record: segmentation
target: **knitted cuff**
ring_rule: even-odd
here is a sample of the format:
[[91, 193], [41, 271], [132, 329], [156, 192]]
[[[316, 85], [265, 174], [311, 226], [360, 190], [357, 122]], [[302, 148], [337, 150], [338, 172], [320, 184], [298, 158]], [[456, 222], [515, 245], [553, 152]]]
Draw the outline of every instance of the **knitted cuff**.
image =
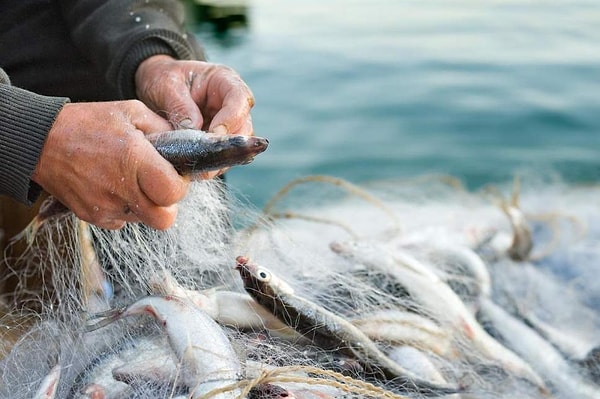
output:
[[117, 86], [120, 98], [129, 99], [136, 98], [135, 81], [135, 74], [140, 63], [146, 59], [154, 55], [169, 55], [176, 59], [188, 60], [197, 58], [197, 51], [182, 37], [174, 32], [166, 31], [156, 31], [151, 33], [148, 37], [143, 38], [130, 48], [126, 56], [120, 66], [117, 76]]
[[4, 84], [0, 84], [0, 193], [8, 195], [21, 202], [30, 205], [37, 199], [41, 189], [31, 178], [37, 164], [48, 133], [52, 126], [58, 113], [69, 99], [67, 98], [42, 96], [31, 92]]

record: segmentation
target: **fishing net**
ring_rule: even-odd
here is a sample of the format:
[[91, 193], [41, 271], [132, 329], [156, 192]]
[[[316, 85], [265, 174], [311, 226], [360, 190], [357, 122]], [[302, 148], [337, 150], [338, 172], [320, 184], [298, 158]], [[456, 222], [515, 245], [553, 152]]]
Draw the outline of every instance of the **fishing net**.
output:
[[[522, 178], [519, 185], [507, 184], [469, 192], [458, 180], [447, 176], [426, 176], [409, 180], [382, 181], [360, 186], [329, 176], [306, 176], [283, 187], [261, 211], [235, 197], [218, 181], [196, 182], [181, 205], [175, 225], [167, 231], [156, 231], [134, 223], [118, 231], [107, 231], [85, 224], [69, 213], [35, 221], [18, 239], [28, 249], [17, 259], [12, 259], [9, 279], [17, 281], [15, 294], [7, 298], [2, 318], [3, 337], [0, 398], [32, 398], [51, 379], [51, 370], [59, 370], [55, 398], [176, 398], [180, 397], [319, 398], [415, 398], [445, 395], [451, 398], [600, 398], [600, 291], [596, 277], [600, 272], [598, 248], [598, 188], [568, 185], [555, 178]], [[298, 311], [334, 314], [336, 318], [326, 329], [357, 329], [379, 349], [367, 362], [344, 348], [325, 348], [277, 319], [248, 295], [235, 265], [239, 255], [269, 270], [293, 289], [293, 295], [316, 306]], [[169, 297], [184, 298], [182, 323], [147, 314], [120, 317], [118, 312], [150, 298], [159, 311]], [[206, 359], [237, 371], [233, 382], [207, 377], [194, 367]], [[387, 360], [432, 386], [420, 386], [410, 378], [383, 376]], [[189, 324], [201, 315], [215, 321], [199, 331]], [[235, 355], [223, 360], [216, 341], [230, 345]], [[533, 240], [531, 250], [516, 238], [521, 228]], [[436, 391], [436, 387], [454, 387], [459, 393]], [[182, 352], [177, 350], [177, 342], [190, 346]], [[350, 346], [366, 346], [366, 342], [346, 342]], [[527, 222], [519, 226], [519, 215]]]

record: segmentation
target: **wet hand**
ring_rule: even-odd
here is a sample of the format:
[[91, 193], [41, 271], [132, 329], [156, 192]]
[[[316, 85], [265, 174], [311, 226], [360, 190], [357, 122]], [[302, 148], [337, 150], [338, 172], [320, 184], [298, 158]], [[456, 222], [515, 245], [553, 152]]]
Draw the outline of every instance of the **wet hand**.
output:
[[169, 123], [135, 99], [131, 101], [66, 104], [59, 114], [48, 136], [32, 179], [74, 212], [81, 219], [106, 229], [119, 229], [127, 222], [141, 222], [158, 229], [166, 229], [174, 222], [177, 211], [177, 202], [185, 196], [189, 182], [177, 174], [172, 165], [159, 155], [151, 144], [144, 136], [150, 133], [170, 130]]
[[[253, 135], [253, 129], [250, 111], [254, 104], [252, 92], [237, 73], [229, 67], [200, 61], [180, 61], [166, 55], [156, 55], [142, 62], [138, 68], [135, 78], [138, 98], [158, 113], [165, 116], [175, 128], [194, 128], [221, 134], [230, 134]], [[210, 178], [223, 172], [222, 171], [208, 174], [203, 177]]]

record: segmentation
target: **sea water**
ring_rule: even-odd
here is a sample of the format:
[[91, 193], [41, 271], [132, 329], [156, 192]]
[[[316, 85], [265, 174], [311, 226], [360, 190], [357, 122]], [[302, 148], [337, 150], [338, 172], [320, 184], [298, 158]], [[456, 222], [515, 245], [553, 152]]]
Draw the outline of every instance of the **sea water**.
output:
[[211, 60], [235, 67], [252, 89], [257, 101], [252, 114], [256, 134], [270, 138], [270, 149], [249, 166], [234, 168], [228, 175], [233, 188], [260, 206], [282, 185], [291, 179], [308, 174], [330, 174], [358, 183], [381, 179], [410, 177], [432, 173], [448, 173], [460, 178], [471, 188], [510, 179], [519, 172], [557, 173], [569, 182], [597, 182], [600, 172], [600, 3], [594, 0], [555, 1], [499, 0], [326, 0], [247, 0], [244, 26], [235, 26], [217, 34], [209, 24], [197, 22], [192, 27]]

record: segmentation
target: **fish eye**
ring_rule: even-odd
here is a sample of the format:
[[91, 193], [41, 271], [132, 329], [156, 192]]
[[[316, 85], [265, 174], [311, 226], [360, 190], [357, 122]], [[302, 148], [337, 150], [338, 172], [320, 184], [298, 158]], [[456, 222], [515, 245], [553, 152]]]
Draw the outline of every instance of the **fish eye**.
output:
[[259, 269], [256, 274], [258, 278], [262, 281], [269, 281], [271, 276], [269, 272], [263, 269]]

